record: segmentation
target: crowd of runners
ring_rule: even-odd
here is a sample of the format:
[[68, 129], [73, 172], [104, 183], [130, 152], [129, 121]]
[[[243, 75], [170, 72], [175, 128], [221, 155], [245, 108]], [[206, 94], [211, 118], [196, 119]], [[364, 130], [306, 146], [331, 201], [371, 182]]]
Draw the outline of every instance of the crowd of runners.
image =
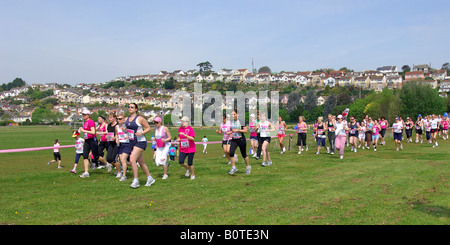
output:
[[[414, 120], [408, 117], [404, 121], [402, 117], [396, 117], [392, 124], [383, 117], [375, 119], [367, 115], [359, 122], [353, 117], [346, 118], [348, 111], [336, 116], [330, 114], [326, 119], [319, 117], [313, 125], [307, 125], [304, 117], [300, 116], [293, 130], [297, 135], [298, 154], [309, 150], [306, 141], [309, 134], [313, 137], [318, 155], [324, 150], [333, 156], [337, 149], [340, 159], [344, 158], [344, 150], [346, 146], [351, 147], [351, 151], [356, 153], [360, 149], [372, 149], [377, 152], [377, 146], [386, 144], [385, 137], [388, 132], [392, 133], [397, 152], [403, 149], [403, 133], [406, 137], [406, 142], [424, 143], [424, 139], [434, 147], [438, 147], [438, 137], [442, 136], [443, 141], [448, 139], [448, 128], [450, 121], [448, 114], [424, 116], [420, 115]], [[90, 117], [92, 113], [86, 109], [82, 112], [84, 122], [83, 126], [73, 132], [76, 150], [74, 166], [70, 172], [76, 174], [79, 159], [83, 156], [84, 171], [79, 177], [84, 178], [89, 177], [89, 169], [106, 168], [109, 172], [115, 169], [116, 178], [120, 181], [127, 181], [128, 166], [131, 166], [133, 178], [130, 187], [137, 189], [140, 185], [138, 178], [138, 169], [141, 168], [147, 178], [145, 186], [151, 186], [156, 180], [151, 176], [142, 153], [147, 149], [147, 139], [146, 134], [152, 130], [148, 121], [143, 117], [138, 115], [138, 105], [132, 102], [128, 107], [129, 116], [125, 117], [124, 113], [110, 113], [107, 120], [104, 116], [99, 116], [97, 125]], [[215, 133], [222, 135], [223, 157], [226, 157], [231, 168], [228, 174], [233, 175], [238, 171], [237, 167], [238, 157], [236, 150], [240, 151], [241, 158], [245, 164], [245, 174], [251, 174], [250, 156], [258, 160], [262, 158], [262, 167], [270, 166], [272, 162], [269, 146], [273, 138], [277, 138], [280, 149], [280, 154], [285, 154], [286, 150], [284, 142], [288, 128], [287, 124], [279, 117], [277, 123], [270, 122], [265, 113], [250, 114], [248, 125], [240, 122], [238, 113], [235, 109], [230, 115], [224, 114], [222, 123]], [[196, 152], [194, 129], [189, 126], [191, 120], [187, 117], [182, 117], [177, 136], [173, 137], [168, 128], [163, 125], [160, 117], [155, 117], [152, 122], [154, 129], [152, 138], [153, 160], [157, 166], [163, 166], [163, 179], [168, 179], [168, 168], [170, 161], [175, 161], [175, 154], [180, 158], [178, 162], [186, 171], [185, 176], [195, 180], [194, 161], [194, 156]], [[60, 169], [61, 159], [59, 148], [54, 148], [54, 159], [47, 164], [57, 161]], [[203, 153], [206, 153], [208, 139], [205, 135], [202, 140], [203, 146]], [[248, 155], [246, 134], [249, 134], [250, 151]], [[55, 140], [55, 147], [59, 146], [58, 140]], [[415, 141], [412, 136], [415, 129]]]

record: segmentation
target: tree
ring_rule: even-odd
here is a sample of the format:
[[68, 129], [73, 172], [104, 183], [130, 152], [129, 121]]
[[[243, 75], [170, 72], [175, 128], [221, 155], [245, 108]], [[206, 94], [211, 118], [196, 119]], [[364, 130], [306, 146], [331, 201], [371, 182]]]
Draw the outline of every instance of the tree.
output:
[[288, 96], [288, 101], [286, 107], [289, 113], [290, 113], [297, 108], [297, 107], [300, 103], [300, 95], [296, 92], [291, 92]]
[[403, 72], [409, 72], [411, 69], [409, 65], [403, 65], [401, 69], [402, 69]]
[[211, 71], [212, 67], [213, 67], [212, 64], [208, 61], [204, 62], [202, 62], [196, 65], [200, 68], [199, 69], [200, 74], [204, 74], [207, 71]]
[[337, 104], [337, 99], [335, 95], [333, 94], [331, 94], [325, 102], [324, 105], [324, 109], [322, 113], [323, 117], [325, 118], [334, 111], [334, 109]]
[[351, 96], [347, 93], [340, 93], [339, 95], [338, 93], [337, 100], [337, 105], [347, 105], [351, 103], [352, 103], [352, 101]]
[[258, 73], [270, 73], [270, 74], [272, 73], [270, 68], [268, 66], [264, 66], [258, 69]]
[[312, 90], [308, 91], [305, 101], [304, 108], [305, 110], [310, 112], [315, 108], [317, 107], [317, 98]]
[[173, 77], [170, 77], [169, 79], [164, 82], [164, 88], [167, 89], [173, 89], [175, 88], [174, 81]]
[[445, 101], [439, 94], [437, 90], [432, 88], [431, 86], [420, 81], [411, 81], [404, 84], [400, 93], [400, 98], [402, 102], [400, 113], [402, 117], [417, 117], [418, 114], [426, 115], [435, 114], [442, 114], [446, 111]]

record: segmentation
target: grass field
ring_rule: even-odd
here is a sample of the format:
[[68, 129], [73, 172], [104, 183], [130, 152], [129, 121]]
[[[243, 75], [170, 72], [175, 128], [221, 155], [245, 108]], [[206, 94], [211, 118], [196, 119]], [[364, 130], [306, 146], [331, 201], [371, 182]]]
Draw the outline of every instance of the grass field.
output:
[[[439, 139], [439, 146], [435, 148], [428, 144], [404, 143], [404, 150], [396, 152], [390, 133], [386, 145], [378, 147], [378, 151], [360, 149], [356, 154], [347, 146], [344, 159], [340, 160], [338, 155], [317, 154], [312, 136], [308, 134], [309, 151], [297, 156], [296, 136], [294, 136], [290, 151], [281, 155], [275, 138], [271, 144], [273, 165], [263, 168], [260, 162], [251, 157], [252, 173], [246, 176], [242, 158], [237, 165], [239, 170], [233, 177], [227, 174], [230, 168], [222, 154], [221, 145], [208, 145], [208, 154], [201, 154], [202, 146], [198, 145], [194, 161], [196, 180], [191, 180], [184, 176], [185, 170], [175, 162], [170, 163], [168, 180], [162, 180], [162, 169], [152, 162], [152, 151], [149, 147], [144, 155], [152, 175], [157, 181], [150, 187], [144, 187], [145, 176], [140, 169], [141, 188], [135, 189], [130, 188], [132, 172], [128, 173], [128, 181], [119, 182], [112, 173], [103, 169], [90, 172], [91, 177], [83, 179], [78, 177], [84, 169], [80, 163], [76, 176], [70, 173], [75, 155], [75, 148], [61, 149], [63, 169], [57, 169], [55, 164], [47, 166], [47, 162], [53, 158], [52, 150], [0, 154], [1, 177], [0, 206], [0, 224], [39, 225], [65, 224], [104, 225], [166, 224], [177, 225], [422, 225], [437, 225], [450, 224], [449, 162], [450, 142]], [[55, 138], [59, 139], [61, 145], [72, 145], [71, 130], [66, 126], [32, 126], [28, 127], [0, 127], [0, 149], [52, 146]], [[222, 138], [212, 129], [195, 129], [197, 142], [206, 134], [211, 142]]]

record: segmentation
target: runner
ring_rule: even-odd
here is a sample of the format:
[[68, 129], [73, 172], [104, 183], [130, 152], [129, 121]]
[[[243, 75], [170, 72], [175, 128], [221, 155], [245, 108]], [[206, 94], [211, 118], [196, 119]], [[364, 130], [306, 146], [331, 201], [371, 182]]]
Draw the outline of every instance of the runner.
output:
[[365, 134], [366, 128], [365, 123], [363, 120], [360, 125], [360, 130], [358, 132], [358, 137], [359, 143], [358, 147], [359, 149], [362, 145], [362, 149], [365, 149]]
[[124, 181], [127, 179], [126, 174], [128, 166], [127, 161], [128, 158], [131, 153], [131, 149], [130, 142], [125, 123], [124, 122], [125, 117], [123, 113], [122, 113], [117, 116], [117, 123], [115, 127], [116, 143], [117, 146], [118, 144], [118, 153], [120, 162], [122, 166], [122, 170], [120, 170], [120, 168], [117, 169], [118, 171], [116, 178], [119, 178], [119, 181]]
[[108, 164], [104, 157], [104, 150], [107, 149], [107, 126], [106, 119], [104, 116], [100, 115], [98, 117], [98, 124], [96, 128], [97, 134], [100, 135], [100, 139], [98, 143], [98, 150], [99, 158], [95, 166], [99, 169], [105, 168]]
[[369, 119], [366, 120], [366, 126], [365, 139], [367, 144], [366, 145], [367, 149], [371, 149], [370, 148], [372, 144], [373, 124], [372, 117], [368, 117], [367, 115], [365, 116]]
[[305, 122], [304, 123], [304, 118], [303, 116], [299, 116], [299, 123], [297, 124], [297, 128], [296, 132], [298, 136], [297, 143], [299, 150], [297, 154], [301, 154], [304, 149], [303, 147], [305, 147], [307, 152], [308, 148], [308, 147], [306, 143], [307, 131], [307, 126]]
[[221, 134], [223, 135], [222, 144], [223, 151], [229, 162], [227, 163], [231, 165], [231, 161], [229, 153], [230, 150], [231, 138], [229, 134], [227, 132], [231, 131], [231, 126], [230, 122], [227, 117], [226, 114], [223, 114], [223, 121], [220, 126], [220, 129], [215, 131], [217, 132], [215, 133]]
[[340, 159], [344, 159], [343, 158], [345, 147], [347, 134], [346, 131], [348, 130], [347, 125], [347, 124], [344, 120], [343, 122], [343, 117], [342, 115], [338, 115], [337, 118], [337, 122], [335, 123], [336, 139], [336, 149], [340, 150], [339, 151]]
[[78, 131], [74, 131], [72, 135], [73, 138], [75, 138], [75, 145], [76, 153], [74, 166], [72, 170], [70, 170], [71, 173], [76, 174], [76, 169], [80, 158], [83, 154], [83, 151], [84, 139], [80, 137], [80, 133]]
[[[251, 113], [250, 118], [249, 127], [250, 131], [250, 135], [251, 151], [254, 151], [253, 152], [253, 156], [251, 157], [255, 157], [257, 156], [258, 140], [257, 132], [256, 128], [257, 122], [255, 119], [255, 115]], [[252, 154], [251, 152], [249, 153]]]
[[[181, 119], [182, 124], [178, 130], [179, 139], [178, 140], [180, 144], [179, 164], [185, 168], [186, 170], [185, 176], [188, 177], [190, 176], [190, 179], [193, 180], [195, 179], [195, 175], [193, 161], [194, 155], [196, 151], [195, 143], [194, 141], [195, 137], [195, 133], [193, 129], [189, 125], [190, 119], [184, 115]], [[188, 164], [186, 166], [185, 160], [187, 156], [188, 160]]]
[[327, 147], [327, 153], [330, 153], [330, 149], [331, 147], [331, 155], [334, 155], [335, 149], [335, 137], [336, 137], [335, 133], [335, 129], [334, 125], [336, 121], [333, 117], [333, 115], [329, 113], [327, 123], [328, 135], [328, 139], [330, 146], [330, 147]]
[[376, 119], [374, 122], [374, 124], [372, 130], [372, 141], [374, 145], [374, 151], [377, 151], [377, 148], [380, 135], [381, 127], [381, 126]]
[[207, 139], [206, 135], [205, 135], [202, 140], [203, 144], [203, 152], [204, 154], [208, 152], [206, 151], [208, 139]]
[[423, 134], [423, 120], [421, 114], [419, 114], [416, 122], [415, 123], [416, 135], [416, 139], [415, 143], [418, 143], [420, 137], [420, 143], [423, 143], [422, 132]]
[[132, 167], [133, 173], [134, 178], [130, 187], [133, 188], [139, 188], [138, 171], [138, 167], [137, 163], [138, 161], [141, 168], [147, 177], [147, 181], [145, 186], [151, 186], [155, 181], [150, 174], [147, 165], [146, 165], [143, 157], [143, 153], [147, 146], [146, 136], [144, 135], [150, 131], [150, 127], [146, 119], [141, 116], [137, 115], [138, 109], [138, 105], [135, 103], [129, 103], [128, 109], [129, 115], [125, 121], [126, 126], [128, 135], [130, 140], [130, 146], [131, 150], [130, 161]]
[[385, 136], [386, 130], [389, 124], [389, 122], [384, 118], [386, 117], [381, 117], [381, 119], [379, 123], [380, 125], [381, 130], [380, 131], [380, 145], [385, 145]]
[[315, 154], [320, 154], [320, 145], [322, 145], [322, 147], [326, 147], [325, 140], [326, 142], [326, 135], [327, 127], [326, 125], [323, 121], [323, 117], [318, 117], [316, 127], [315, 127], [317, 138], [317, 153]]
[[355, 117], [352, 116], [350, 119], [350, 123], [348, 124], [349, 132], [349, 142], [351, 146], [351, 151], [357, 152], [357, 147], [358, 143], [357, 140], [359, 133], [357, 133], [361, 130], [360, 125], [356, 120]]
[[402, 142], [401, 143], [402, 137], [403, 127], [403, 123], [401, 122], [399, 117], [397, 117], [395, 118], [395, 122], [392, 126], [392, 130], [395, 143], [396, 149], [398, 152], [400, 146], [400, 149], [403, 149]]
[[156, 153], [155, 160], [156, 166], [162, 166], [163, 168], [163, 175], [162, 179], [167, 179], [168, 177], [167, 171], [168, 169], [167, 154], [168, 156], [169, 149], [171, 145], [170, 143], [171, 139], [171, 135], [167, 127], [162, 126], [162, 119], [159, 117], [155, 117], [153, 121], [155, 125], [155, 129], [156, 149]]
[[425, 118], [424, 122], [423, 122], [426, 134], [426, 139], [429, 145], [430, 143], [431, 145], [431, 127], [430, 120], [431, 120], [429, 115], [427, 116], [425, 116]]
[[[260, 115], [261, 120], [257, 125], [257, 129], [260, 129], [260, 135], [262, 143], [262, 150], [263, 160], [262, 165], [263, 167], [271, 165], [272, 163], [270, 156], [269, 150], [269, 146], [271, 139], [270, 131], [274, 131], [275, 129], [273, 125], [268, 121], [265, 112]], [[266, 162], [267, 159], [267, 164]]]
[[449, 139], [448, 138], [448, 133], [449, 121], [448, 114], [449, 113], [445, 112], [441, 122], [442, 131], [443, 135], [443, 140]]
[[407, 136], [407, 143], [411, 143], [412, 141], [412, 137], [413, 123], [410, 118], [411, 117], [407, 117], [406, 122], [404, 123], [406, 138]]
[[[53, 148], [53, 152], [54, 160], [49, 161], [47, 164], [48, 165], [49, 165], [53, 162], [58, 162], [57, 168], [62, 168], [61, 165], [61, 160], [60, 149], [58, 148]], [[59, 141], [58, 139], [55, 139], [55, 142], [53, 146], [55, 147], [59, 147], [60, 146]]]
[[89, 177], [89, 154], [92, 150], [93, 159], [97, 162], [99, 158], [98, 149], [98, 145], [97, 141], [96, 134], [95, 122], [91, 119], [90, 118], [91, 112], [86, 109], [82, 111], [83, 118], [85, 122], [84, 121], [84, 126], [79, 128], [79, 132], [84, 134], [84, 140], [85, 140], [83, 148], [84, 167], [85, 169], [84, 173], [78, 177], [84, 178]]
[[278, 133], [277, 135], [280, 148], [281, 149], [281, 153], [279, 154], [283, 154], [285, 151], [285, 147], [283, 143], [283, 139], [285, 138], [285, 131], [287, 128], [287, 126], [285, 122], [286, 121], [282, 121], [282, 117], [280, 115], [278, 121], [277, 125], [278, 129]]
[[115, 113], [111, 112], [108, 116], [108, 119], [109, 123], [107, 126], [107, 136], [106, 134], [107, 142], [107, 153], [106, 160], [107, 164], [106, 167], [109, 173], [110, 170], [111, 172], [111, 165], [113, 165], [116, 169], [117, 174], [121, 173], [120, 172], [120, 164], [117, 160], [118, 152], [118, 145], [116, 142], [116, 132], [115, 128], [117, 124], [117, 118]]
[[433, 114], [430, 122], [431, 130], [431, 139], [433, 144], [433, 148], [438, 146], [437, 140], [437, 136], [440, 125], [440, 124], [439, 120], [435, 114]]
[[[234, 157], [236, 149], [239, 147], [242, 156], [246, 164], [246, 174], [250, 174], [251, 170], [251, 166], [249, 164], [249, 159], [246, 153], [246, 141], [244, 133], [248, 132], [247, 131], [247, 127], [241, 124], [238, 118], [237, 110], [236, 109], [232, 112], [231, 131], [227, 133], [232, 137], [230, 148], [230, 153], [232, 169], [229, 172], [230, 176], [238, 171], [236, 167], [236, 162]], [[262, 136], [259, 140], [261, 141]], [[262, 150], [262, 144], [261, 147]]]

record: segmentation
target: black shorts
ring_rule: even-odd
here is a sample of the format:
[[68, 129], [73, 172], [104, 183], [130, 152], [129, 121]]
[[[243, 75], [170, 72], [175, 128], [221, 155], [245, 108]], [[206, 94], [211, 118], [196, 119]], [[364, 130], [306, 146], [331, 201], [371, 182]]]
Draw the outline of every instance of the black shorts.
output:
[[431, 129], [431, 133], [434, 133], [438, 132], [438, 129]]
[[222, 146], [225, 145], [230, 145], [231, 144], [231, 140], [223, 140], [222, 142]]
[[422, 129], [416, 129], [416, 133], [419, 135], [422, 135], [423, 131]]
[[179, 164], [184, 164], [186, 156], [187, 156], [188, 160], [188, 166], [192, 166], [193, 165], [193, 161], [194, 155], [196, 153], [188, 153], [180, 152], [179, 157]]
[[100, 141], [98, 145], [98, 152], [99, 156], [103, 157], [104, 155], [104, 150], [108, 148], [107, 147], [108, 142], [106, 141]]
[[271, 137], [260, 137], [260, 141], [263, 143], [265, 141], [267, 141], [269, 144], [271, 140]]
[[230, 151], [229, 153], [230, 157], [234, 157], [236, 149], [239, 147], [242, 157], [245, 158], [247, 157], [246, 150], [246, 145], [247, 143], [245, 137], [242, 137], [238, 139], [233, 139], [231, 140]]
[[61, 157], [60, 152], [55, 152], [53, 153], [54, 157], [54, 160], [57, 161], [58, 159], [61, 160]]

